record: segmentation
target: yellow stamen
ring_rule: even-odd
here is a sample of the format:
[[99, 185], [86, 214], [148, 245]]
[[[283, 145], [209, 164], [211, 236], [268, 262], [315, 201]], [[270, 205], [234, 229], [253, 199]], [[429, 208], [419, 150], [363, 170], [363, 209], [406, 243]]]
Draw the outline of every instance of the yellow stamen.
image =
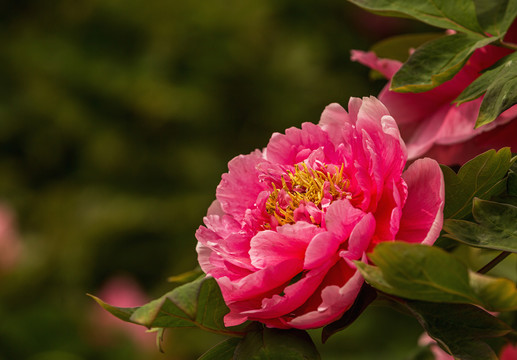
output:
[[[334, 175], [327, 171], [326, 164], [318, 170], [313, 169], [309, 169], [305, 163], [294, 165], [294, 172], [287, 171], [288, 180], [282, 176], [281, 178], [282, 188], [277, 188], [273, 182], [272, 185], [273, 189], [266, 203], [266, 211], [276, 219], [279, 225], [283, 225], [289, 223], [294, 223], [294, 212], [300, 205], [304, 201], [312, 203], [321, 209], [321, 204], [324, 199], [326, 194], [330, 195], [331, 201], [351, 196], [347, 191], [350, 184], [348, 179], [343, 178], [344, 164], [339, 169], [336, 165]], [[279, 205], [279, 196], [282, 189], [289, 198], [287, 204]], [[270, 224], [267, 224], [266, 228], [270, 228]], [[314, 219], [311, 215], [311, 219], [314, 223]]]

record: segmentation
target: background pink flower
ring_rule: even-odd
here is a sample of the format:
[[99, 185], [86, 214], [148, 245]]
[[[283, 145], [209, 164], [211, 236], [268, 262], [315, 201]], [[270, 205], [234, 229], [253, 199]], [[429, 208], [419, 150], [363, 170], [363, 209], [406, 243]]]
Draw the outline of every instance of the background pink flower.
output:
[[6, 272], [14, 268], [19, 263], [22, 253], [22, 246], [15, 222], [15, 217], [11, 209], [4, 205], [0, 205], [0, 272]]
[[[414, 159], [423, 155], [430, 156], [441, 163], [450, 164], [462, 164], [478, 154], [492, 148], [498, 149], [509, 145], [515, 153], [517, 149], [517, 122], [511, 122], [517, 115], [517, 105], [502, 113], [493, 123], [474, 129], [482, 98], [456, 106], [452, 101], [485, 69], [512, 51], [504, 48], [489, 45], [475, 51], [463, 68], [450, 80], [429, 91], [421, 93], [397, 93], [389, 90], [390, 83], [380, 92], [379, 97], [397, 121], [403, 138], [407, 144], [408, 158]], [[372, 52], [352, 50], [352, 59], [380, 72], [390, 80], [402, 65], [398, 60], [380, 59]], [[509, 42], [517, 42], [517, 23], [513, 23], [504, 39]]]
[[432, 245], [441, 230], [444, 191], [443, 178], [437, 163], [429, 158], [416, 161], [403, 173], [406, 162], [406, 150], [393, 117], [379, 100], [372, 97], [362, 99], [352, 98], [349, 103], [349, 114], [338, 103], [327, 106], [318, 125], [303, 123], [301, 129], [289, 128], [284, 134], [274, 133], [264, 151], [256, 150], [248, 155], [238, 156], [229, 162], [229, 172], [223, 175], [216, 193], [216, 198], [196, 235], [198, 242], [198, 260], [203, 270], [217, 280], [230, 311], [224, 319], [227, 326], [238, 325], [247, 320], [257, 320], [271, 327], [304, 329], [319, 327], [338, 319], [353, 303], [364, 281], [351, 260], [366, 260], [366, 253], [380, 242], [398, 240]]
[[[97, 330], [95, 332], [96, 340], [102, 343], [113, 341], [117, 341], [116, 334], [122, 334], [131, 338], [136, 345], [142, 350], [156, 350], [156, 335], [152, 333], [147, 333], [142, 326], [122, 321], [113, 316], [98, 306], [93, 307], [93, 318], [92, 322], [95, 326]], [[100, 290], [99, 296], [107, 302], [115, 306], [122, 307], [132, 307], [141, 306], [150, 301], [145, 295], [140, 286], [133, 278], [125, 276], [116, 276], [109, 279]]]

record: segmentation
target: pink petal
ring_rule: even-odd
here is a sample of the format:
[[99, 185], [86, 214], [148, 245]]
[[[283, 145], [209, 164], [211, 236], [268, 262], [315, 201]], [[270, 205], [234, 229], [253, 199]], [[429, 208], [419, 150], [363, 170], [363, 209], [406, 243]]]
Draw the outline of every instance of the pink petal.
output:
[[[288, 325], [300, 329], [307, 329], [320, 327], [338, 319], [347, 310], [352, 306], [360, 290], [364, 280], [357, 269], [351, 269], [345, 261], [342, 260], [334, 266], [335, 272], [335, 276], [339, 277], [341, 282], [346, 281], [341, 285], [335, 285], [331, 283], [322, 282], [321, 291], [320, 304], [313, 310], [304, 309], [300, 311], [300, 315], [293, 318], [292, 320], [288, 321]], [[366, 256], [363, 256], [363, 261], [366, 261]], [[348, 268], [347, 272], [343, 268]]]
[[351, 60], [356, 61], [371, 68], [372, 69], [378, 71], [382, 74], [389, 79], [399, 70], [402, 65], [400, 61], [388, 59], [379, 59], [373, 51], [366, 52], [358, 50], [351, 50]]
[[274, 133], [268, 144], [265, 152], [268, 160], [275, 163], [292, 165], [303, 161], [309, 156], [312, 151], [324, 146], [330, 147], [333, 153], [333, 144], [331, 143], [327, 133], [318, 126], [311, 123], [302, 123], [302, 129], [292, 127], [286, 130], [284, 134]]
[[308, 244], [316, 235], [324, 230], [314, 225], [304, 222], [298, 222], [294, 224], [287, 224], [278, 228], [277, 232], [269, 230], [259, 232], [251, 239], [249, 253], [252, 265], [259, 269], [274, 266], [284, 261], [295, 259], [302, 261]]
[[408, 187], [408, 195], [406, 203], [403, 209], [402, 216], [400, 223], [400, 229], [395, 239], [413, 243], [420, 243], [428, 245], [432, 245], [438, 237], [442, 227], [443, 219], [444, 195], [444, 184], [443, 175], [437, 162], [428, 158], [416, 160], [403, 175]]
[[217, 188], [216, 196], [223, 210], [228, 214], [234, 216], [236, 220], [241, 221], [246, 210], [250, 208], [255, 204], [258, 194], [263, 190], [258, 180], [259, 174], [257, 168], [258, 164], [264, 161], [261, 151], [257, 150], [248, 155], [240, 155], [231, 160], [228, 165], [229, 172], [222, 175], [222, 179]]

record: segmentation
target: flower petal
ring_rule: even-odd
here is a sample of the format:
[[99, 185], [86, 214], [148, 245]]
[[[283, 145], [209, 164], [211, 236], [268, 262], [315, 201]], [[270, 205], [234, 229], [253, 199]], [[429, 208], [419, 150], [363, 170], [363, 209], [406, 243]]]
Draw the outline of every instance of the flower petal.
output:
[[437, 162], [428, 158], [416, 160], [402, 176], [406, 182], [408, 187], [408, 197], [403, 210], [399, 231], [395, 239], [413, 243], [420, 243], [428, 245], [432, 245], [438, 237], [442, 227], [443, 221], [444, 195], [444, 182], [443, 175]]

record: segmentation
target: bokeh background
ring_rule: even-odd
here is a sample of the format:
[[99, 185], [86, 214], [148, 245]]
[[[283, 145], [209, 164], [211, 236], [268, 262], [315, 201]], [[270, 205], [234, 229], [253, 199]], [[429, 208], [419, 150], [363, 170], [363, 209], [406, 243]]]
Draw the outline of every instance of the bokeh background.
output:
[[[309, 1], [305, 0], [144, 1], [130, 0], [21, 0], [0, 2], [0, 360], [159, 359], [195, 359], [222, 338], [193, 329], [167, 331], [162, 355], [154, 347], [154, 335], [137, 326], [129, 328], [98, 308], [85, 293], [91, 293], [120, 306], [140, 305], [171, 289], [167, 277], [196, 267], [195, 239], [194, 234], [215, 194], [215, 189], [229, 161], [234, 156], [264, 147], [272, 133], [308, 121], [317, 122], [324, 107], [333, 101], [346, 105], [350, 96], [376, 95], [384, 83], [369, 80], [367, 68], [349, 61], [350, 49], [368, 49], [374, 42], [395, 34], [427, 30], [417, 23], [373, 16], [342, 0]], [[385, 309], [372, 307], [350, 328], [321, 345], [318, 331], [313, 333], [324, 359], [405, 359], [415, 352], [420, 330], [415, 321]]]

